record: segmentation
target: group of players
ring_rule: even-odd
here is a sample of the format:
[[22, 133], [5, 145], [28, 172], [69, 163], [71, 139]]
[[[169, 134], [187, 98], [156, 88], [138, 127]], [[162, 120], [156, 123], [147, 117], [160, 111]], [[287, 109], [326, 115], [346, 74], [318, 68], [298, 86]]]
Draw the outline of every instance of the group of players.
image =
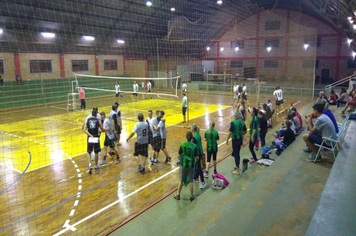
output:
[[[136, 101], [134, 100], [138, 101], [138, 95], [139, 85], [138, 85], [135, 80], [133, 83], [133, 92], [131, 96], [132, 98], [132, 102]], [[120, 94], [121, 90], [120, 86], [117, 81], [115, 85], [115, 90], [117, 102], [119, 102]], [[150, 81], [148, 80], [146, 84], [146, 86], [144, 82], [142, 82], [142, 86], [143, 88], [146, 87], [148, 93], [152, 93], [151, 92], [152, 85]], [[120, 96], [123, 97], [123, 95]]]

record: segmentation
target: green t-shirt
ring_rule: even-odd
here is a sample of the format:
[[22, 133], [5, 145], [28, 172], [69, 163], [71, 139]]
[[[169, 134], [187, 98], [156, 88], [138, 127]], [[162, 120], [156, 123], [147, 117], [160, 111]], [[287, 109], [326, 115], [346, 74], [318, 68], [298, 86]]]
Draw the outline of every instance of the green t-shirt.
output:
[[187, 98], [185, 95], [182, 100], [182, 107], [186, 108], [187, 106]]
[[234, 120], [230, 123], [233, 125], [230, 125], [230, 131], [232, 134], [231, 136], [232, 140], [242, 139], [243, 137], [243, 132], [247, 130], [246, 129], [245, 123], [242, 119], [241, 121]]
[[197, 146], [199, 154], [200, 155], [204, 154], [203, 153], [202, 142], [200, 134], [197, 132], [194, 134], [194, 138], [195, 138], [197, 142]]
[[255, 137], [255, 141], [258, 136], [258, 133], [259, 121], [257, 116], [254, 117], [252, 117], [250, 121], [250, 125], [249, 132], [251, 137], [252, 134], [254, 129], [256, 129]]
[[198, 150], [197, 146], [193, 143], [188, 141], [186, 141], [181, 144], [179, 152], [180, 156], [181, 156], [182, 162], [181, 166], [189, 168], [194, 168], [195, 158], [197, 155], [198, 157]]
[[207, 141], [207, 151], [212, 152], [216, 152], [218, 148], [217, 147], [217, 140], [219, 140], [219, 136], [217, 131], [213, 129], [211, 132], [210, 136], [209, 134], [209, 130], [208, 129], [205, 133], [205, 137]]

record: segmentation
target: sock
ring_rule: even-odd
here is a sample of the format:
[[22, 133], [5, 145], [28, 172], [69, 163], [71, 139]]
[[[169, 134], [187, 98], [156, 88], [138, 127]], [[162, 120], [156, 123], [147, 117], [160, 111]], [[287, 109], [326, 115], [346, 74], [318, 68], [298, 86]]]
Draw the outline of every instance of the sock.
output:
[[89, 168], [93, 167], [92, 166], [91, 162], [90, 164], [89, 162]]

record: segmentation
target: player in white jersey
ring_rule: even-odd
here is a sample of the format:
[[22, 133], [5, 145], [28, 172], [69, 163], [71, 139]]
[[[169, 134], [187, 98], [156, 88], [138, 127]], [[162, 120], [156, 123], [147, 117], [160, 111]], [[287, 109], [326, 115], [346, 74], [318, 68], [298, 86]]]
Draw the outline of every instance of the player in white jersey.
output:
[[[137, 139], [135, 145], [134, 156], [138, 163], [138, 170], [141, 174], [145, 174], [145, 171], [146, 159], [148, 156], [148, 126], [147, 122], [144, 121], [144, 117], [142, 113], [138, 113], [138, 118], [139, 122], [135, 124], [132, 132], [126, 141], [128, 142], [134, 135], [136, 132], [137, 136]], [[141, 155], [141, 159], [140, 160], [139, 155]]]
[[186, 122], [186, 111], [188, 106], [187, 102], [187, 98], [185, 93], [183, 93], [182, 106], [183, 124], [184, 123]]
[[167, 133], [165, 125], [165, 119], [163, 119], [165, 113], [163, 112], [165, 111], [159, 111], [159, 116], [161, 119], [157, 126], [154, 125], [154, 128], [155, 130], [160, 132], [161, 142], [161, 146], [160, 148], [164, 153], [166, 157], [165, 164], [170, 165], [172, 160], [172, 158], [170, 157], [166, 147], [166, 141]]
[[[147, 86], [147, 92], [150, 93], [151, 93], [151, 91], [152, 85], [150, 81], [148, 79]], [[151, 98], [152, 100], [152, 95]]]
[[104, 129], [106, 130], [105, 133], [104, 150], [104, 154], [103, 158], [100, 163], [101, 165], [106, 164], [106, 159], [107, 149], [108, 145], [110, 148], [110, 152], [115, 154], [116, 156], [116, 160], [115, 162], [116, 164], [120, 162], [120, 158], [118, 153], [116, 149], [115, 148], [116, 137], [115, 135], [113, 126], [111, 122], [110, 123], [110, 119], [106, 118], [106, 116], [105, 112], [101, 112], [100, 115], [102, 120], [104, 120], [103, 125]]
[[239, 87], [238, 83], [235, 83], [234, 87], [233, 85], [233, 106], [237, 105], [238, 99], [238, 91]]
[[156, 116], [152, 121], [153, 130], [152, 131], [153, 135], [152, 146], [154, 150], [154, 154], [152, 159], [150, 160], [153, 165], [156, 164], [158, 164], [158, 160], [161, 144], [160, 132], [159, 131], [154, 129], [154, 126], [158, 126], [158, 125], [161, 120], [159, 113], [159, 111], [156, 111]]
[[109, 118], [111, 123], [114, 128], [114, 132], [117, 137], [117, 145], [120, 146], [121, 144], [119, 143], [121, 134], [122, 126], [121, 113], [118, 109], [118, 105], [120, 104], [116, 103], [118, 104], [117, 106], [115, 102], [115, 105], [112, 106], [112, 110], [110, 111]]
[[136, 81], [134, 81], [133, 86], [133, 93], [131, 97], [133, 98], [132, 101], [133, 103], [134, 99], [134, 96], [136, 96], [136, 101], [138, 101], [137, 96], [138, 96], [137, 92], [139, 88], [138, 83], [137, 85]]
[[279, 86], [277, 86], [273, 94], [274, 96], [275, 103], [276, 107], [276, 111], [277, 113], [282, 110], [283, 110], [283, 102], [284, 104], [283, 97], [283, 93], [282, 88], [281, 90]]
[[115, 88], [117, 102], [119, 102], [120, 90], [120, 86], [116, 81]]
[[153, 129], [154, 131], [153, 124], [153, 120], [154, 118], [152, 114], [152, 110], [148, 110], [148, 118], [146, 120], [147, 123], [149, 128], [148, 131], [148, 142], [152, 147], [153, 149]]

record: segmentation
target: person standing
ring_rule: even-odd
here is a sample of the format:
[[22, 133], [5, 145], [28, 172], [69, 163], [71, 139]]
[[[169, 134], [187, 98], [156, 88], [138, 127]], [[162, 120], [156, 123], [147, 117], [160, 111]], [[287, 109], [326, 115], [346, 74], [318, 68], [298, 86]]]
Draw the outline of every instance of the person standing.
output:
[[[152, 85], [150, 81], [148, 79], [147, 86], [147, 92], [150, 93], [151, 93], [151, 89]], [[152, 100], [152, 95], [151, 98]]]
[[116, 82], [115, 87], [116, 94], [116, 98], [117, 102], [119, 102], [120, 90], [120, 84], [119, 86], [118, 82]]
[[259, 132], [261, 143], [261, 147], [264, 147], [266, 143], [265, 139], [268, 129], [268, 124], [267, 119], [261, 110], [260, 112], [259, 110], [258, 116], [259, 120], [259, 124], [260, 132]]
[[110, 112], [109, 116], [110, 122], [111, 122], [114, 129], [114, 132], [117, 138], [117, 145], [119, 146], [122, 145], [118, 142], [120, 141], [121, 129], [122, 124], [121, 123], [121, 115], [120, 110], [118, 113], [118, 107], [115, 103], [113, 106], [112, 104], [112, 110]]
[[106, 116], [105, 112], [101, 112], [100, 114], [101, 116], [101, 120], [104, 120], [103, 126], [106, 131], [105, 132], [104, 151], [104, 156], [101, 162], [102, 166], [104, 164], [106, 164], [106, 159], [107, 147], [111, 148], [110, 149], [110, 153], [114, 153], [116, 155], [116, 159], [115, 164], [117, 164], [120, 162], [120, 158], [118, 153], [115, 147], [116, 138], [114, 133], [114, 129], [111, 122], [110, 123], [110, 119], [106, 118]]
[[199, 133], [199, 127], [195, 124], [193, 124], [191, 128], [193, 135], [193, 143], [196, 144], [198, 149], [199, 159], [196, 161], [194, 179], [197, 180], [199, 176], [200, 178], [201, 184], [199, 188], [202, 189], [206, 186], [206, 182], [205, 182], [203, 173], [201, 165], [202, 158], [204, 158], [203, 153], [202, 142], [201, 137]]
[[188, 105], [187, 104], [187, 98], [186, 93], [183, 92], [182, 107], [182, 112], [184, 121], [182, 122], [185, 123], [186, 121], [186, 113]]
[[218, 148], [217, 141], [219, 140], [219, 136], [217, 131], [214, 129], [215, 125], [215, 123], [211, 121], [209, 129], [205, 132], [205, 140], [207, 143], [207, 149], [206, 147], [207, 153], [207, 159], [206, 172], [204, 173], [204, 177], [207, 178], [209, 177], [209, 172], [211, 157], [213, 157], [214, 174], [217, 174], [216, 165], [217, 154]]
[[134, 101], [134, 97], [132, 96], [136, 96], [136, 101], [138, 101], [137, 96], [138, 98], [138, 94], [137, 94], [139, 87], [137, 83], [135, 82], [137, 81], [134, 81], [133, 86], [133, 93], [131, 97], [133, 98], [132, 101], [133, 103]]
[[176, 194], [174, 194], [174, 198], [178, 200], [180, 200], [180, 195], [183, 185], [187, 186], [189, 182], [190, 198], [190, 202], [194, 200], [195, 198], [193, 194], [194, 188], [193, 182], [194, 172], [194, 165], [196, 160], [198, 160], [198, 155], [199, 157], [197, 146], [193, 143], [192, 142], [193, 136], [192, 132], [188, 131], [186, 135], [186, 141], [181, 144], [179, 150], [178, 154], [182, 159], [180, 171], [180, 180], [178, 184], [178, 189]]
[[79, 92], [79, 98], [81, 103], [81, 107], [82, 111], [84, 109], [85, 111], [86, 107], [85, 96], [85, 91], [83, 87], [84, 86], [81, 86]]
[[252, 117], [250, 121], [249, 128], [250, 135], [249, 144], [249, 149], [252, 155], [252, 160], [251, 162], [252, 164], [256, 162], [257, 161], [257, 157], [255, 152], [254, 149], [255, 142], [258, 140], [258, 129], [259, 125], [258, 114], [258, 110], [255, 108], [253, 108], [252, 113]]
[[[146, 159], [148, 158], [148, 126], [147, 122], [144, 121], [144, 117], [142, 113], [138, 113], [138, 120], [139, 122], [135, 124], [132, 132], [128, 138], [127, 138], [126, 142], [128, 142], [134, 135], [136, 132], [137, 137], [135, 145], [134, 156], [138, 163], [138, 170], [141, 174], [145, 174]], [[140, 160], [139, 156], [140, 154], [141, 158]]]
[[159, 164], [158, 159], [161, 146], [161, 138], [159, 130], [154, 129], [155, 126], [156, 128], [161, 120], [160, 115], [160, 111], [156, 111], [156, 117], [152, 119], [153, 133], [153, 145], [154, 153], [153, 158], [150, 159], [152, 165]]
[[153, 136], [153, 130], [154, 132], [153, 124], [153, 120], [154, 118], [152, 114], [152, 110], [148, 110], [148, 119], [147, 117], [146, 121], [148, 125], [148, 142], [151, 146], [154, 151]]
[[99, 133], [99, 127], [103, 133], [104, 132], [106, 131], [103, 127], [100, 119], [97, 119], [97, 110], [93, 110], [92, 113], [92, 117], [88, 118], [84, 127], [83, 132], [87, 134], [88, 138], [87, 139], [87, 154], [89, 165], [89, 174], [93, 174], [92, 173], [91, 152], [94, 151], [95, 155], [95, 171], [99, 171], [98, 162], [98, 154], [101, 150], [100, 146]]
[[16, 74], [16, 80], [18, 84], [18, 85], [22, 85], [22, 78], [20, 74]]
[[166, 147], [166, 143], [167, 133], [165, 123], [166, 120], [163, 118], [165, 113], [163, 112], [165, 111], [159, 111], [159, 114], [160, 120], [157, 126], [153, 125], [155, 130], [160, 132], [160, 151], [161, 149], [164, 153], [166, 157], [165, 164], [170, 165], [172, 160], [172, 158], [170, 157]]
[[276, 109], [277, 113], [281, 111], [282, 108], [283, 110], [283, 102], [284, 104], [283, 97], [283, 93], [282, 88], [281, 90], [279, 86], [278, 85], [275, 89], [274, 93], [273, 93], [275, 101]]
[[243, 136], [247, 131], [247, 129], [241, 113], [238, 109], [234, 115], [234, 120], [230, 123], [230, 127], [229, 129], [230, 133], [226, 141], [227, 146], [229, 140], [231, 136], [232, 140], [232, 150], [233, 148], [232, 155], [235, 160], [235, 165], [234, 169], [236, 169], [231, 173], [238, 175], [240, 174], [239, 170], [240, 162], [240, 150], [243, 143]]

